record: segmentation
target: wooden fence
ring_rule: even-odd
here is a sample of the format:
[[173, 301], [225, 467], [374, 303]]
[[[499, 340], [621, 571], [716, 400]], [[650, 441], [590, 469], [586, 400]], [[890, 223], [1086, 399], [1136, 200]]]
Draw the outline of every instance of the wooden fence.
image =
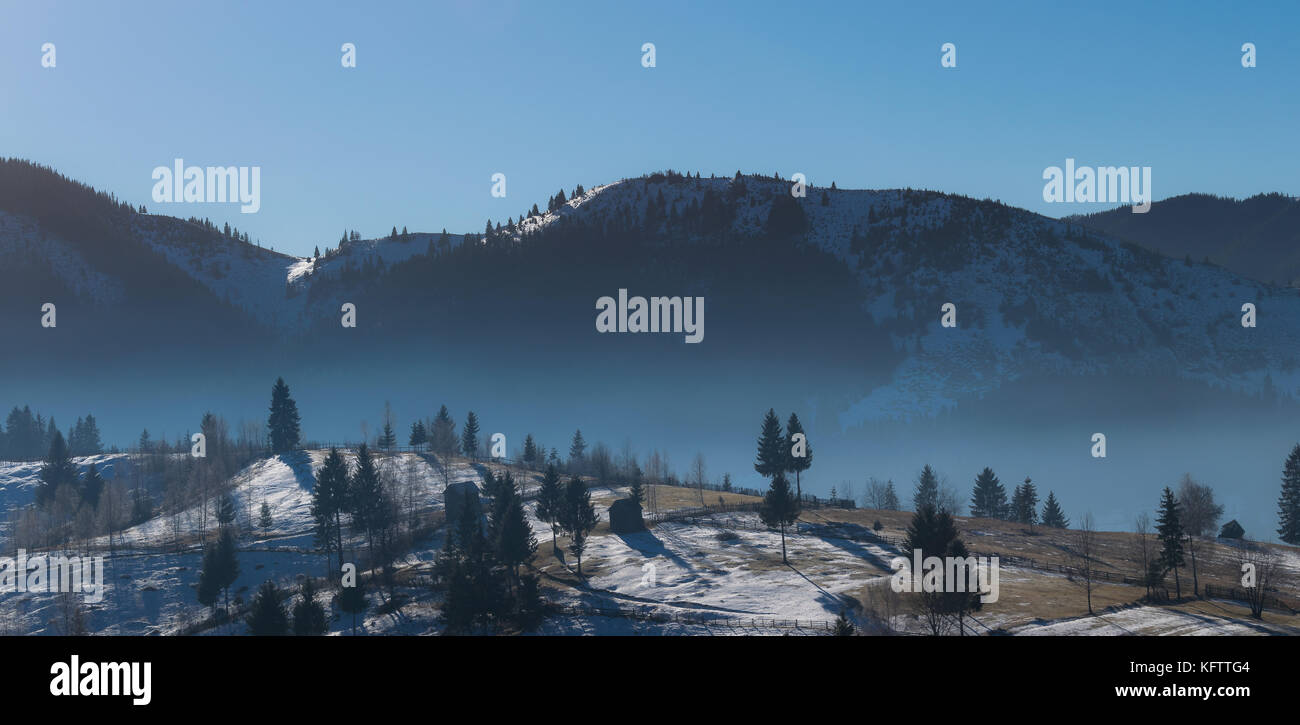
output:
[[757, 617], [737, 617], [713, 612], [690, 612], [623, 608], [619, 607], [575, 604], [555, 604], [550, 607], [554, 612], [576, 616], [599, 616], [657, 623], [674, 623], [686, 625], [713, 626], [759, 630], [770, 629], [806, 630], [820, 632], [830, 632], [834, 630], [834, 622], [826, 620], [802, 619], [781, 619]]

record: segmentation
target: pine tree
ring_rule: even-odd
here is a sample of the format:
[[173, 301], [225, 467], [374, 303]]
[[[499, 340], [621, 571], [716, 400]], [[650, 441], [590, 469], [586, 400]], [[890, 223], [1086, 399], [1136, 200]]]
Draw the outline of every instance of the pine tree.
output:
[[461, 442], [461, 448], [465, 455], [470, 458], [477, 458], [478, 452], [478, 447], [479, 425], [477, 417], [472, 410], [467, 415], [466, 421], [462, 431]]
[[550, 462], [547, 467], [537, 495], [536, 514], [539, 520], [551, 525], [553, 536], [553, 551], [558, 552], [557, 536], [561, 526], [563, 499], [564, 493], [560, 483], [560, 476], [555, 462]]
[[382, 432], [378, 440], [378, 444], [381, 449], [389, 451], [397, 445], [397, 439], [391, 423], [385, 422]]
[[251, 602], [250, 612], [245, 620], [250, 635], [259, 636], [276, 636], [285, 634], [289, 627], [288, 616], [281, 601], [281, 592], [272, 580], [265, 580]]
[[273, 525], [272, 513], [268, 503], [264, 500], [261, 505], [259, 520], [259, 526], [265, 531], [271, 529]]
[[883, 504], [885, 510], [899, 510], [900, 504], [892, 480], [887, 482]]
[[[629, 485], [629, 497], [636, 502], [638, 506], [643, 506], [645, 495], [643, 480], [643, 472], [637, 461], [632, 461], [631, 481]], [[724, 476], [724, 490], [730, 490], [730, 482], [729, 473]]]
[[1031, 478], [1026, 477], [1023, 484], [1016, 487], [1011, 504], [1012, 516], [1017, 523], [1026, 524], [1032, 526], [1038, 521], [1037, 509], [1038, 497], [1035, 486], [1031, 483]]
[[[788, 420], [786, 428], [786, 442], [785, 447], [786, 467], [785, 471], [796, 473], [796, 499], [802, 500], [800, 473], [810, 468], [813, 454], [811, 446], [806, 441], [806, 435], [796, 414], [792, 412]], [[804, 434], [802, 456], [796, 456], [794, 437], [799, 434]]]
[[1061, 529], [1069, 527], [1069, 521], [1065, 516], [1052, 490], [1049, 494], [1044, 504], [1041, 519], [1044, 526], [1052, 528], [1059, 528]]
[[1157, 531], [1162, 547], [1159, 558], [1164, 571], [1174, 571], [1176, 584], [1176, 596], [1181, 599], [1181, 590], [1178, 569], [1184, 565], [1184, 531], [1180, 518], [1179, 505], [1170, 487], [1165, 487], [1163, 492], [1157, 519]]
[[337, 448], [331, 448], [326, 460], [317, 473], [312, 493], [311, 514], [313, 518], [316, 544], [325, 551], [327, 563], [331, 550], [339, 554], [339, 573], [343, 566], [343, 551], [341, 539], [341, 514], [350, 506], [348, 489], [350, 476], [347, 464]]
[[788, 464], [786, 442], [779, 419], [773, 409], [769, 409], [763, 420], [760, 436], [757, 442], [757, 456], [754, 466], [755, 471], [765, 477], [774, 477], [785, 470]]
[[97, 471], [95, 464], [91, 463], [86, 473], [82, 478], [80, 488], [80, 498], [83, 504], [88, 506], [92, 509], [98, 509], [100, 500], [105, 484], [104, 480]]
[[521, 630], [526, 632], [535, 630], [540, 623], [544, 615], [544, 604], [540, 590], [539, 577], [534, 574], [528, 574], [520, 578], [519, 589], [516, 599], [516, 621]]
[[219, 499], [217, 514], [217, 520], [219, 525], [219, 529], [224, 531], [226, 527], [235, 521], [236, 513], [236, 509], [234, 499], [227, 493], [223, 493]]
[[853, 636], [855, 633], [855, 627], [849, 619], [845, 610], [841, 609], [835, 623], [833, 632], [834, 636]]
[[153, 501], [143, 486], [137, 486], [133, 489], [132, 496], [131, 521], [134, 524], [142, 523], [153, 517]]
[[210, 574], [212, 578], [211, 584], [217, 588], [224, 591], [227, 613], [229, 609], [229, 588], [238, 578], [240, 569], [237, 557], [236, 544], [233, 534], [227, 529], [221, 533], [214, 550], [213, 562], [213, 568]]
[[217, 551], [217, 544], [214, 542], [207, 547], [203, 555], [197, 588], [197, 598], [200, 603], [209, 607], [214, 607], [221, 593], [220, 578], [218, 570]]
[[773, 475], [769, 490], [765, 493], [759, 513], [762, 521], [767, 527], [779, 529], [781, 534], [783, 563], [788, 563], [785, 533], [787, 527], [794, 523], [799, 514], [800, 506], [799, 502], [790, 488], [783, 471], [778, 469]]
[[580, 578], [582, 574], [581, 568], [582, 555], [585, 550], [589, 534], [598, 521], [587, 485], [575, 475], [567, 484], [562, 505], [561, 525], [570, 537], [570, 550], [577, 559], [577, 573]]
[[296, 404], [290, 396], [290, 391], [283, 378], [278, 378], [273, 388], [268, 425], [270, 444], [273, 453], [277, 454], [291, 451], [298, 447], [300, 440], [300, 419]]
[[323, 606], [316, 599], [317, 589], [314, 580], [310, 577], [304, 577], [300, 590], [301, 600], [293, 607], [293, 631], [296, 636], [311, 636], [322, 635], [328, 631], [328, 620]]
[[359, 447], [357, 457], [357, 465], [349, 482], [348, 489], [350, 504], [348, 510], [351, 514], [354, 525], [366, 531], [370, 561], [374, 562], [374, 534], [384, 527], [384, 493], [383, 484], [378, 470], [367, 446], [364, 442]]
[[446, 405], [442, 405], [433, 423], [430, 438], [430, 442], [433, 452], [444, 459], [443, 463], [458, 452], [458, 443], [454, 421], [450, 415]]
[[1280, 540], [1291, 545], [1300, 545], [1300, 444], [1297, 444], [1289, 455], [1284, 465], [1281, 494], [1278, 503], [1279, 527], [1277, 531]]
[[527, 465], [531, 466], [536, 462], [537, 454], [537, 448], [534, 440], [532, 434], [527, 434], [524, 442], [523, 459]]
[[438, 580], [447, 586], [442, 611], [442, 617], [450, 632], [469, 631], [475, 623], [484, 628], [499, 624], [506, 611], [508, 601], [505, 595], [501, 573], [503, 569], [495, 559], [494, 552], [483, 533], [479, 517], [472, 507], [465, 506], [454, 534], [439, 556], [435, 569]]
[[913, 496], [913, 511], [918, 512], [927, 507], [938, 508], [939, 488], [937, 475], [927, 463], [919, 475]]
[[510, 570], [512, 590], [519, 581], [518, 567], [529, 560], [537, 548], [537, 542], [523, 511], [523, 504], [518, 494], [511, 496], [497, 527], [497, 555], [501, 563]]
[[[901, 549], [909, 561], [931, 557], [949, 557], [965, 559], [969, 553], [960, 539], [954, 519], [949, 512], [927, 504], [916, 511], [906, 531]], [[954, 592], [956, 582], [941, 580], [948, 575], [947, 566], [939, 570], [940, 584], [937, 591], [924, 591], [921, 600], [927, 621], [932, 633], [938, 636], [943, 626], [943, 618], [954, 611], [960, 615], [972, 607], [972, 592]], [[911, 576], [918, 577], [923, 573], [912, 571]]]
[[409, 445], [416, 447], [421, 446], [428, 442], [428, 436], [423, 421], [417, 420], [412, 424], [409, 439]]
[[1005, 518], [1008, 507], [1004, 488], [991, 468], [985, 467], [976, 478], [972, 497], [971, 516], [975, 518]]
[[358, 579], [353, 586], [343, 586], [338, 596], [338, 605], [341, 610], [352, 615], [352, 635], [356, 637], [357, 621], [357, 615], [363, 613], [367, 608], [367, 601], [362, 581]]
[[582, 470], [586, 445], [580, 429], [576, 430], [572, 439], [569, 456], [570, 467], [571, 471], [578, 472]]
[[77, 470], [75, 464], [71, 461], [66, 443], [61, 433], [55, 430], [48, 447], [48, 453], [39, 475], [40, 482], [36, 487], [35, 500], [38, 507], [44, 508], [54, 501], [58, 490], [64, 486], [75, 486], [77, 482]]

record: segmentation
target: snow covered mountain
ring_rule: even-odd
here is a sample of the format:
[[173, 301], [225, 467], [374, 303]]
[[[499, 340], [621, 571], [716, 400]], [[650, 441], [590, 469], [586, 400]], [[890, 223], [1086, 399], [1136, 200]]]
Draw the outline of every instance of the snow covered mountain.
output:
[[[712, 235], [751, 240], [768, 234], [783, 210], [793, 219], [791, 239], [834, 256], [853, 271], [862, 291], [860, 307], [872, 324], [887, 330], [895, 349], [906, 354], [892, 372], [892, 380], [845, 409], [841, 422], [931, 414], [955, 404], [960, 395], [980, 396], [1023, 376], [1097, 376], [1120, 371], [1126, 375], [1173, 376], [1249, 393], [1300, 390], [1297, 348], [1300, 338], [1300, 291], [1249, 280], [1213, 264], [1175, 260], [1080, 227], [993, 202], [924, 191], [808, 189], [806, 198], [791, 202], [791, 182], [769, 178], [701, 179], [656, 175], [595, 188], [543, 218], [524, 220], [515, 241], [558, 227], [609, 228], [629, 216], [669, 237], [711, 206], [723, 205], [723, 231]], [[956, 327], [941, 326], [941, 309], [947, 302], [955, 305]], [[1242, 325], [1246, 303], [1255, 306], [1258, 327]]]
[[[484, 234], [448, 235], [421, 233], [347, 242], [320, 258], [298, 258], [270, 251], [199, 222], [143, 214], [101, 198], [97, 226], [60, 224], [57, 203], [74, 184], [55, 177], [42, 204], [16, 194], [0, 195], [0, 257], [8, 269], [41, 268], [102, 315], [138, 299], [172, 308], [177, 317], [219, 315], [223, 347], [234, 351], [256, 336], [286, 350], [308, 349], [338, 325], [340, 303], [354, 301], [373, 323], [356, 332], [366, 349], [401, 358], [426, 339], [563, 341], [577, 351], [609, 351], [609, 339], [592, 334], [593, 300], [631, 286], [652, 294], [703, 295], [709, 303], [708, 349], [697, 358], [702, 366], [764, 350], [765, 332], [779, 324], [846, 375], [861, 375], [861, 394], [837, 403], [840, 425], [931, 416], [1021, 379], [1122, 375], [1184, 380], [1253, 395], [1299, 391], [1300, 291], [1249, 280], [1213, 264], [1175, 260], [1096, 232], [991, 201], [917, 190], [847, 190], [809, 186], [804, 197], [793, 197], [789, 180], [755, 176], [709, 178], [667, 172], [603, 185], [552, 201], [550, 210]], [[30, 280], [3, 293], [7, 312], [27, 309], [46, 289]], [[133, 272], [147, 264], [185, 277], [170, 286]], [[636, 350], [638, 363], [656, 366], [649, 358], [680, 358], [676, 347]], [[97, 233], [115, 235], [113, 256], [90, 244]], [[84, 333], [131, 336], [104, 321]], [[10, 162], [6, 175], [41, 175], [38, 167], [15, 168]], [[1245, 305], [1253, 305], [1258, 327], [1242, 326]], [[955, 328], [941, 325], [942, 309], [952, 303]]]

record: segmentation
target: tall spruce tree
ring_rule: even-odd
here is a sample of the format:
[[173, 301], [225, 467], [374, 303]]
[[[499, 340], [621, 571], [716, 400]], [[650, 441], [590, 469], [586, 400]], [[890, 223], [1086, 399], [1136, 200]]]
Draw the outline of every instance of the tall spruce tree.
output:
[[[786, 471], [796, 474], [796, 498], [802, 502], [800, 474], [810, 468], [813, 454], [811, 446], [807, 441], [806, 434], [796, 414], [792, 412], [786, 426], [786, 443], [785, 447], [786, 463]], [[796, 444], [795, 440], [796, 434], [804, 437], [801, 444]]]
[[300, 591], [301, 600], [293, 607], [293, 631], [296, 636], [315, 636], [325, 634], [328, 630], [328, 620], [323, 606], [316, 600], [317, 588], [313, 579], [309, 576], [303, 578]]
[[39, 473], [40, 482], [36, 487], [35, 500], [38, 507], [44, 508], [53, 502], [59, 489], [65, 486], [77, 486], [77, 467], [71, 460], [67, 446], [61, 433], [56, 430], [49, 444], [47, 457]]
[[478, 419], [473, 411], [469, 411], [464, 425], [462, 430], [461, 441], [461, 448], [465, 455], [470, 458], [477, 458], [479, 446], [478, 437], [480, 432]]
[[418, 447], [423, 445], [428, 442], [428, 436], [423, 421], [417, 420], [412, 425], [410, 435], [408, 440], [410, 445], [414, 447]]
[[537, 543], [531, 527], [525, 517], [521, 498], [517, 495], [511, 496], [498, 524], [497, 541], [497, 555], [500, 562], [509, 569], [511, 574], [510, 583], [512, 593], [516, 590], [519, 584], [519, 566], [529, 560], [537, 548]]
[[559, 471], [555, 463], [550, 462], [545, 472], [537, 495], [536, 514], [539, 520], [548, 523], [551, 527], [553, 535], [553, 551], [558, 553], [558, 531], [561, 527], [564, 492], [561, 484]]
[[764, 477], [774, 477], [785, 470], [788, 464], [786, 442], [779, 419], [773, 409], [769, 409], [763, 420], [759, 437], [757, 441], [757, 456], [754, 465], [754, 470]]
[[1006, 517], [1008, 507], [1005, 490], [998, 478], [991, 468], [985, 467], [976, 477], [972, 497], [971, 516], [975, 518], [992, 518], [1001, 519]]
[[778, 469], [773, 475], [769, 489], [765, 494], [759, 510], [760, 519], [767, 527], [778, 529], [781, 535], [783, 563], [788, 564], [785, 530], [799, 517], [800, 503], [791, 490], [783, 471]]
[[433, 452], [443, 459], [449, 458], [457, 453], [458, 447], [458, 441], [455, 428], [455, 424], [446, 406], [442, 405], [433, 423], [430, 435], [430, 442]]
[[[927, 504], [919, 508], [914, 514], [905, 533], [901, 548], [910, 563], [918, 557], [923, 560], [930, 557], [951, 557], [965, 559], [967, 553], [964, 543], [960, 540], [954, 519], [950, 513], [933, 505]], [[948, 567], [944, 566], [927, 575], [939, 577], [938, 586], [928, 587], [922, 593], [921, 601], [927, 623], [934, 635], [940, 634], [944, 626], [945, 616], [955, 612], [960, 616], [971, 607], [971, 592], [954, 592], [956, 581], [943, 581], [949, 576]], [[921, 577], [923, 572], [911, 571], [910, 576]]]
[[1280, 540], [1291, 545], [1300, 545], [1300, 444], [1297, 444], [1286, 459], [1282, 477], [1282, 488], [1278, 503], [1279, 527], [1277, 531]]
[[883, 496], [882, 506], [884, 510], [899, 510], [901, 504], [899, 500], [892, 480], [888, 480], [886, 485]]
[[202, 558], [196, 594], [200, 603], [214, 609], [221, 592], [219, 570], [219, 565], [217, 561], [217, 544], [214, 542], [206, 547]]
[[328, 564], [330, 551], [337, 552], [339, 557], [338, 571], [331, 574], [331, 579], [341, 574], [343, 563], [343, 550], [341, 538], [342, 516], [350, 505], [348, 488], [350, 475], [346, 461], [337, 448], [331, 448], [322, 466], [317, 473], [311, 501], [311, 514], [313, 518], [316, 544], [324, 550]]
[[357, 457], [357, 465], [349, 482], [348, 490], [350, 501], [349, 509], [354, 525], [366, 532], [370, 562], [374, 563], [374, 541], [375, 533], [383, 528], [384, 518], [385, 495], [382, 479], [367, 445], [363, 443], [359, 446]]
[[585, 468], [585, 452], [587, 445], [580, 429], [574, 431], [569, 454], [569, 468], [571, 473], [582, 473]]
[[568, 481], [562, 506], [562, 526], [570, 538], [570, 550], [577, 559], [577, 575], [581, 577], [582, 554], [585, 550], [589, 535], [598, 520], [588, 487], [581, 478], [574, 476]]
[[1017, 523], [1026, 524], [1032, 527], [1038, 520], [1037, 506], [1038, 498], [1036, 488], [1032, 483], [1031, 478], [1027, 477], [1023, 483], [1016, 487], [1011, 504], [1012, 516]]
[[235, 521], [236, 515], [236, 508], [234, 500], [229, 493], [223, 493], [218, 500], [217, 519], [220, 531], [224, 531], [228, 527]]
[[94, 509], [98, 508], [101, 496], [105, 486], [104, 480], [97, 470], [95, 464], [91, 463], [80, 481], [80, 499], [82, 504]]
[[918, 512], [927, 507], [938, 508], [939, 504], [939, 483], [937, 475], [930, 465], [926, 464], [918, 476], [913, 495], [913, 511]]
[[378, 447], [383, 450], [390, 451], [397, 445], [397, 436], [391, 423], [385, 421], [381, 434], [378, 439]]
[[256, 636], [277, 636], [287, 633], [289, 626], [288, 615], [284, 608], [280, 589], [270, 580], [266, 580], [259, 588], [251, 603], [250, 611], [245, 620], [249, 634]]
[[[644, 502], [645, 494], [643, 479], [644, 474], [639, 464], [634, 459], [631, 463], [631, 467], [629, 489], [629, 497], [636, 502], [638, 506], [643, 506]], [[729, 491], [731, 487], [729, 473], [724, 476], [724, 482], [723, 489]]]
[[352, 586], [343, 586], [336, 598], [340, 609], [345, 612], [351, 614], [351, 623], [352, 635], [356, 637], [357, 625], [357, 616], [367, 610], [368, 603], [362, 581], [358, 579]]
[[1044, 504], [1042, 514], [1042, 524], [1047, 527], [1061, 529], [1069, 527], [1069, 521], [1065, 516], [1052, 490], [1049, 494]]
[[503, 569], [495, 558], [494, 547], [490, 546], [483, 532], [480, 517], [471, 506], [464, 506], [453, 536], [449, 537], [448, 544], [439, 555], [435, 568], [438, 581], [447, 587], [441, 614], [449, 632], [468, 632], [476, 625], [485, 629], [501, 623], [507, 604], [501, 573]]
[[525, 438], [523, 452], [523, 461], [530, 467], [535, 465], [537, 457], [537, 447], [535, 442], [531, 433], [528, 433]]
[[1173, 571], [1175, 575], [1176, 589], [1176, 596], [1181, 598], [1181, 590], [1178, 569], [1184, 565], [1184, 531], [1180, 517], [1179, 505], [1170, 487], [1165, 487], [1163, 492], [1157, 519], [1157, 532], [1161, 545], [1159, 560], [1165, 571]]
[[277, 454], [286, 452], [296, 449], [300, 442], [300, 418], [295, 401], [291, 398], [289, 388], [283, 378], [278, 378], [273, 388], [268, 425], [269, 439], [272, 453]]
[[[240, 571], [237, 555], [236, 541], [231, 531], [227, 528], [220, 535], [214, 549], [212, 560], [212, 571], [207, 573], [211, 578], [210, 585], [224, 592], [225, 606], [229, 613], [229, 588], [238, 578]], [[200, 585], [202, 590], [202, 573]]]

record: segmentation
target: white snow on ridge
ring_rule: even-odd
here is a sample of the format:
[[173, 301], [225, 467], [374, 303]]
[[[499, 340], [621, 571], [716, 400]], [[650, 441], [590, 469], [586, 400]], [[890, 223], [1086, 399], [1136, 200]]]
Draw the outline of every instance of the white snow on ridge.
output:
[[[25, 506], [34, 500], [36, 488], [40, 483], [40, 472], [44, 465], [43, 461], [26, 461], [22, 462], [0, 462], [0, 531], [9, 524], [9, 513], [14, 509]], [[92, 464], [98, 473], [106, 482], [124, 478], [129, 475], [133, 463], [127, 454], [101, 454], [93, 456], [72, 458], [79, 475], [84, 475]]]
[[[442, 234], [414, 233], [399, 237], [362, 240], [342, 244], [328, 257], [293, 257], [241, 241], [175, 218], [143, 215], [138, 218], [136, 230], [140, 238], [172, 263], [193, 277], [219, 297], [280, 328], [291, 329], [304, 321], [307, 288], [316, 281], [336, 277], [349, 265], [356, 267], [381, 265], [387, 267], [427, 253], [431, 243], [436, 246]], [[459, 246], [464, 236], [448, 234], [449, 247]]]
[[[272, 542], [277, 546], [314, 547], [312, 536], [311, 498], [317, 472], [328, 455], [328, 451], [314, 450], [276, 456], [255, 462], [235, 476], [230, 494], [235, 505], [236, 519], [245, 546]], [[177, 537], [198, 535], [203, 527], [202, 505], [196, 504], [180, 512], [163, 514], [117, 534], [114, 543], [119, 548], [155, 548], [167, 545]], [[411, 452], [378, 457], [376, 463], [388, 486], [401, 486], [409, 482], [416, 487], [416, 504], [440, 508], [442, 504], [442, 477], [420, 456]], [[214, 494], [207, 502], [207, 525], [209, 532], [215, 531], [218, 497]], [[262, 529], [258, 521], [263, 501], [271, 509], [272, 527]], [[473, 469], [453, 468], [452, 481], [474, 477]], [[355, 452], [343, 452], [351, 471], [356, 465]], [[100, 537], [93, 544], [107, 547], [107, 537]]]

